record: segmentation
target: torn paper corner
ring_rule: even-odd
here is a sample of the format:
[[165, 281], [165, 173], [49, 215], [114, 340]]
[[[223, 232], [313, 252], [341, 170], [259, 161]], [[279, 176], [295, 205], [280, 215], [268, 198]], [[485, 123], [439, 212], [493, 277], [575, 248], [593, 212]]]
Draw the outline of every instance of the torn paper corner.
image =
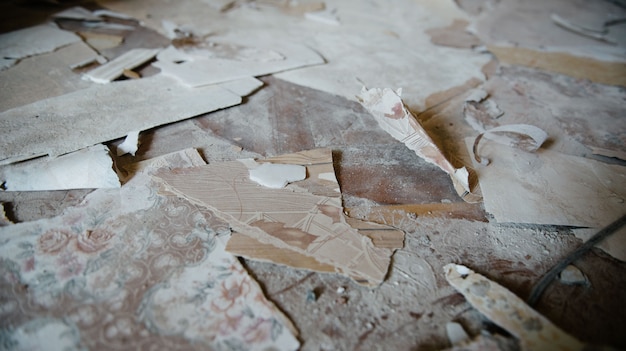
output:
[[126, 154], [130, 154], [134, 157], [139, 145], [139, 131], [132, 131], [128, 133], [125, 139], [117, 148], [117, 156], [121, 156]]
[[517, 337], [523, 350], [566, 350], [570, 351], [583, 350], [585, 345], [570, 335], [566, 333], [530, 307], [520, 298], [505, 288], [464, 266], [455, 264], [449, 264], [444, 267], [446, 279], [454, 288], [462, 294], [471, 305], [493, 322]]
[[4, 166], [0, 171], [7, 191], [33, 191], [104, 188], [117, 188], [121, 186], [118, 176], [113, 167], [113, 162], [109, 154], [108, 148], [101, 144], [100, 144], [55, 158], [37, 159], [19, 164]]
[[[288, 184], [292, 182], [303, 180], [306, 178], [306, 167], [299, 165], [277, 164], [267, 163], [262, 163], [264, 164], [257, 165], [253, 168], [249, 169], [249, 179], [263, 186], [276, 189], [283, 188]], [[250, 165], [250, 162], [245, 162], [246, 166]]]
[[473, 197], [470, 190], [469, 174], [465, 166], [457, 170], [446, 158], [404, 103], [400, 97], [401, 89], [396, 92], [388, 88], [381, 89], [377, 88], [368, 89], [364, 87], [357, 98], [361, 103], [376, 119], [382, 129], [401, 142], [423, 159], [437, 166], [444, 171], [451, 177], [458, 194], [466, 201]]

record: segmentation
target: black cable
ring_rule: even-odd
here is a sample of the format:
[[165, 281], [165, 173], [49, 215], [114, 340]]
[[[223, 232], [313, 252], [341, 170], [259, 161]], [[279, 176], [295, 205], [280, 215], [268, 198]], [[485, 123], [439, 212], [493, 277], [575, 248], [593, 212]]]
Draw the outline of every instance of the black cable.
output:
[[618, 230], [626, 224], [626, 215], [623, 216], [606, 227], [601, 230], [577, 249], [562, 260], [546, 273], [533, 288], [527, 302], [531, 307], [535, 304], [543, 292], [557, 276], [564, 269], [573, 262], [577, 260], [581, 257], [598, 243]]

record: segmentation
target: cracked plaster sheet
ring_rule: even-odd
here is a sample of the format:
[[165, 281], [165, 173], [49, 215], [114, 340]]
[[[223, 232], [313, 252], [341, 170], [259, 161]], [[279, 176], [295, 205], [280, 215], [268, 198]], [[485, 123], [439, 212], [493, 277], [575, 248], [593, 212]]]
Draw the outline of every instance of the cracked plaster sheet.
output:
[[80, 37], [71, 32], [60, 29], [53, 23], [47, 23], [15, 31], [0, 35], [0, 57], [4, 60], [16, 60], [35, 55], [50, 52], [67, 45], [81, 41]]
[[262, 45], [271, 37], [271, 42], [300, 43], [318, 52], [327, 64], [302, 68], [277, 74], [278, 78], [354, 100], [354, 91], [363, 85], [405, 87], [405, 101], [412, 109], [421, 110], [426, 107], [426, 98], [434, 93], [462, 85], [471, 78], [484, 79], [481, 67], [490, 61], [490, 55], [459, 49], [442, 47], [432, 44], [425, 30], [429, 28], [447, 26], [457, 19], [464, 19], [468, 17], [450, 0], [400, 0], [391, 4], [384, 0], [369, 1], [349, 0], [333, 1], [332, 7], [342, 24], [338, 26], [297, 19], [278, 10], [265, 6], [240, 6], [223, 13], [204, 4], [198, 0], [177, 4], [176, 11], [172, 11], [171, 4], [163, 0], [144, 2], [99, 1], [100, 5], [132, 15], [153, 29], [165, 34], [161, 24], [164, 19], [191, 28], [200, 36], [209, 35], [212, 40], [223, 42], [236, 42], [243, 38], [252, 46]]
[[518, 339], [522, 350], [533, 351], [573, 351], [585, 349], [585, 345], [574, 337], [566, 333], [530, 307], [521, 299], [507, 289], [462, 265], [448, 264], [444, 268], [446, 278], [449, 283], [462, 294], [471, 305], [493, 322], [509, 332]]
[[110, 156], [108, 148], [100, 144], [52, 159], [37, 159], [17, 164], [0, 167], [0, 179], [5, 182], [4, 186], [7, 191], [33, 191], [79, 189], [116, 188], [121, 186], [118, 176], [113, 167], [113, 162]]
[[92, 83], [82, 80], [79, 74], [73, 73], [72, 68], [95, 61], [99, 54], [81, 41], [66, 46], [55, 51], [23, 59], [19, 64], [9, 69], [0, 72], [0, 88], [2, 95], [0, 102], [0, 112], [44, 99], [61, 95], [89, 87]]
[[474, 21], [473, 28], [475, 32], [487, 45], [498, 46], [516, 47], [539, 50], [547, 47], [549, 51], [568, 53], [573, 55], [589, 57], [604, 61], [614, 61], [625, 62], [624, 55], [626, 51], [626, 39], [623, 34], [623, 25], [609, 27], [606, 37], [617, 42], [617, 45], [605, 41], [601, 41], [578, 34], [557, 25], [551, 18], [551, 14], [557, 14], [561, 17], [571, 19], [578, 23], [598, 28], [598, 23], [604, 23], [619, 18], [626, 18], [626, 9], [609, 1], [563, 0], [539, 1], [528, 1], [502, 0], [481, 13]]
[[185, 87], [174, 79], [161, 75], [146, 78], [116, 82], [92, 87], [9, 110], [0, 114], [0, 165], [44, 155], [56, 156], [106, 141], [124, 137], [129, 130], [144, 130], [235, 105], [241, 103], [241, 97], [218, 86], [211, 86], [196, 88]]
[[161, 49], [150, 49], [136, 48], [128, 51], [113, 60], [90, 71], [84, 74], [85, 79], [91, 80], [96, 83], [104, 84], [109, 83], [123, 75], [125, 70], [131, 70], [154, 58]]
[[293, 69], [305, 66], [323, 64], [324, 60], [314, 51], [304, 45], [279, 41], [266, 38], [263, 41], [240, 39], [227, 42], [202, 42], [190, 47], [177, 48], [170, 46], [157, 56], [158, 61], [152, 64], [165, 74], [175, 77], [188, 86], [195, 87], [224, 82], [254, 76], [259, 76]]
[[[196, 150], [185, 150], [134, 165], [132, 179], [120, 189], [99, 189], [88, 195], [80, 205], [68, 209], [58, 217], [2, 227], [0, 249], [0, 293], [9, 301], [0, 312], [0, 333], [10, 340], [18, 342], [30, 338], [39, 348], [52, 347], [51, 343], [72, 342], [88, 349], [118, 348], [123, 349], [166, 349], [170, 350], [251, 349], [296, 350], [299, 345], [290, 321], [270, 302], [265, 298], [259, 285], [252, 279], [234, 256], [224, 251], [224, 237], [229, 235], [228, 225], [207, 211], [179, 198], [158, 195], [150, 174], [160, 167], [187, 167], [205, 164]], [[51, 323], [37, 323], [43, 318], [51, 319], [58, 327], [55, 333], [46, 329]], [[38, 339], [39, 334], [51, 337]]]
[[[332, 157], [329, 149], [320, 149], [280, 157], [288, 164], [298, 164], [307, 166], [308, 179], [293, 183], [282, 189], [269, 189], [249, 180], [249, 169], [240, 160], [187, 169], [157, 172], [156, 177], [164, 181], [164, 189], [215, 211], [217, 215], [226, 220], [235, 231], [282, 250], [282, 255], [287, 255], [290, 251], [313, 258], [323, 265], [334, 266], [336, 271], [348, 275], [361, 284], [370, 285], [380, 284], [387, 273], [393, 250], [374, 246], [370, 238], [361, 234], [347, 223], [342, 211], [340, 193], [327, 188], [329, 182], [318, 177], [320, 166], [325, 170], [332, 166]], [[333, 187], [337, 184], [330, 182]]]
[[[478, 149], [481, 156], [490, 160], [489, 165], [483, 166], [473, 160], [483, 194], [485, 210], [493, 215], [497, 222], [525, 223], [590, 227], [604, 227], [626, 212], [626, 167], [606, 164], [593, 160], [559, 153], [547, 150], [530, 153], [502, 146], [485, 140]], [[467, 151], [472, 152], [474, 138], [466, 138]]]
[[397, 93], [388, 88], [382, 89], [376, 88], [368, 89], [364, 87], [357, 97], [365, 108], [374, 116], [381, 128], [415, 152], [418, 156], [440, 168], [450, 176], [454, 184], [455, 189], [460, 196], [465, 199], [465, 194], [470, 193], [469, 174], [465, 167], [457, 169], [446, 158], [417, 120], [404, 104], [400, 96], [400, 91]]

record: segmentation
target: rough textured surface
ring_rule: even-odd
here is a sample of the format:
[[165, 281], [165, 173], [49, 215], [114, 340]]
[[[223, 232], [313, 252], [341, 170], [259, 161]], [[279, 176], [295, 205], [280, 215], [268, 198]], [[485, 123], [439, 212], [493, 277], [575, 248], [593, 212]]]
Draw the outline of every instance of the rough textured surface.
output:
[[[376, 121], [355, 102], [265, 76], [266, 86], [236, 107], [142, 132], [137, 156], [116, 157], [116, 164], [122, 165], [190, 147], [198, 148], [208, 162], [233, 160], [238, 158], [271, 156], [320, 147], [332, 147], [337, 175], [350, 214], [387, 223], [407, 231], [406, 246], [394, 255], [391, 273], [378, 289], [364, 288], [337, 274], [311, 273], [266, 263], [242, 260], [247, 268], [262, 285], [268, 298], [280, 306], [299, 329], [304, 350], [438, 350], [450, 346], [445, 333], [445, 324], [451, 321], [459, 322], [472, 338], [485, 328], [498, 333], [445, 282], [441, 267], [450, 262], [463, 264], [508, 288], [522, 298], [527, 297], [534, 283], [556, 262], [580, 244], [569, 228], [548, 226], [490, 224], [482, 205], [466, 205], [455, 193], [445, 173], [421, 160], [411, 151], [378, 128]], [[482, 69], [488, 78], [485, 88], [505, 113], [498, 121], [502, 123], [530, 123], [542, 127], [551, 137], [546, 147], [571, 155], [596, 158], [585, 145], [620, 150], [619, 138], [588, 135], [586, 131], [598, 131], [598, 115], [604, 122], [623, 113], [624, 88], [607, 86], [544, 71], [513, 66], [501, 68], [494, 59]], [[574, 263], [590, 281], [588, 285], [567, 285], [554, 282], [544, 293], [536, 309], [561, 328], [583, 341], [626, 349], [626, 337], [622, 330], [626, 322], [623, 293], [626, 289], [625, 263], [596, 250]], [[482, 83], [471, 79], [463, 85], [429, 95], [423, 111], [413, 111], [434, 141], [454, 164], [469, 161], [462, 138], [475, 132], [463, 120], [461, 112], [467, 90]], [[91, 190], [25, 193], [0, 193], [10, 220], [26, 221], [57, 216], [67, 207], [78, 204]], [[57, 8], [26, 8], [2, 3], [4, 21], [0, 21], [0, 27], [5, 31], [36, 24]], [[133, 47], [159, 47], [170, 41], [143, 27], [126, 34], [124, 44], [108, 50], [107, 55], [111, 58]], [[489, 10], [497, 1], [458, 1], [471, 14]], [[144, 67], [140, 71], [144, 77], [156, 73], [154, 68]], [[68, 21], [60, 27], [70, 30], [80, 29]], [[603, 157], [600, 161], [620, 164], [618, 160]], [[608, 127], [606, 131], [618, 136], [619, 129]], [[446, 27], [440, 22], [435, 28]]]

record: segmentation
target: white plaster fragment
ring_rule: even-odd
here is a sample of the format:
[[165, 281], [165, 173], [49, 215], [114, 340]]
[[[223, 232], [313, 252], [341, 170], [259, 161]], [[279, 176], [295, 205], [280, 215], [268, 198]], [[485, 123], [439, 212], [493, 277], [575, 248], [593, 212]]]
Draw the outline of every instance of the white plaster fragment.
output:
[[583, 273], [576, 267], [572, 265], [568, 265], [560, 274], [560, 281], [565, 284], [572, 285], [581, 285], [587, 283], [587, 279]]
[[324, 9], [325, 10], [304, 13], [306, 19], [326, 24], [333, 25], [337, 26], [341, 24], [340, 20], [336, 14], [336, 10], [332, 10]]
[[79, 189], [112, 188], [120, 188], [119, 178], [113, 168], [113, 163], [106, 146], [99, 144], [94, 146], [52, 159], [39, 159], [19, 164], [7, 166], [0, 170], [0, 173], [5, 181], [5, 187], [7, 191], [33, 191]]
[[12, 221], [7, 217], [6, 212], [4, 207], [4, 203], [1, 203], [0, 201], [0, 227], [7, 226], [14, 224], [13, 221]]
[[132, 131], [128, 133], [125, 139], [117, 148], [117, 156], [121, 156], [127, 154], [131, 154], [133, 157], [138, 149], [139, 143], [139, 131]]
[[476, 89], [471, 90], [467, 97], [466, 96], [465, 101], [469, 101], [480, 102], [485, 99], [488, 95], [488, 94], [485, 90], [478, 88]]
[[446, 324], [446, 330], [447, 336], [449, 340], [452, 345], [457, 345], [470, 339], [468, 335], [460, 324], [455, 322], [450, 322]]
[[306, 178], [306, 169], [304, 166], [296, 165], [278, 164], [264, 163], [257, 167], [249, 170], [249, 175], [251, 180], [261, 185], [271, 188], [284, 188], [289, 183], [302, 180]]

